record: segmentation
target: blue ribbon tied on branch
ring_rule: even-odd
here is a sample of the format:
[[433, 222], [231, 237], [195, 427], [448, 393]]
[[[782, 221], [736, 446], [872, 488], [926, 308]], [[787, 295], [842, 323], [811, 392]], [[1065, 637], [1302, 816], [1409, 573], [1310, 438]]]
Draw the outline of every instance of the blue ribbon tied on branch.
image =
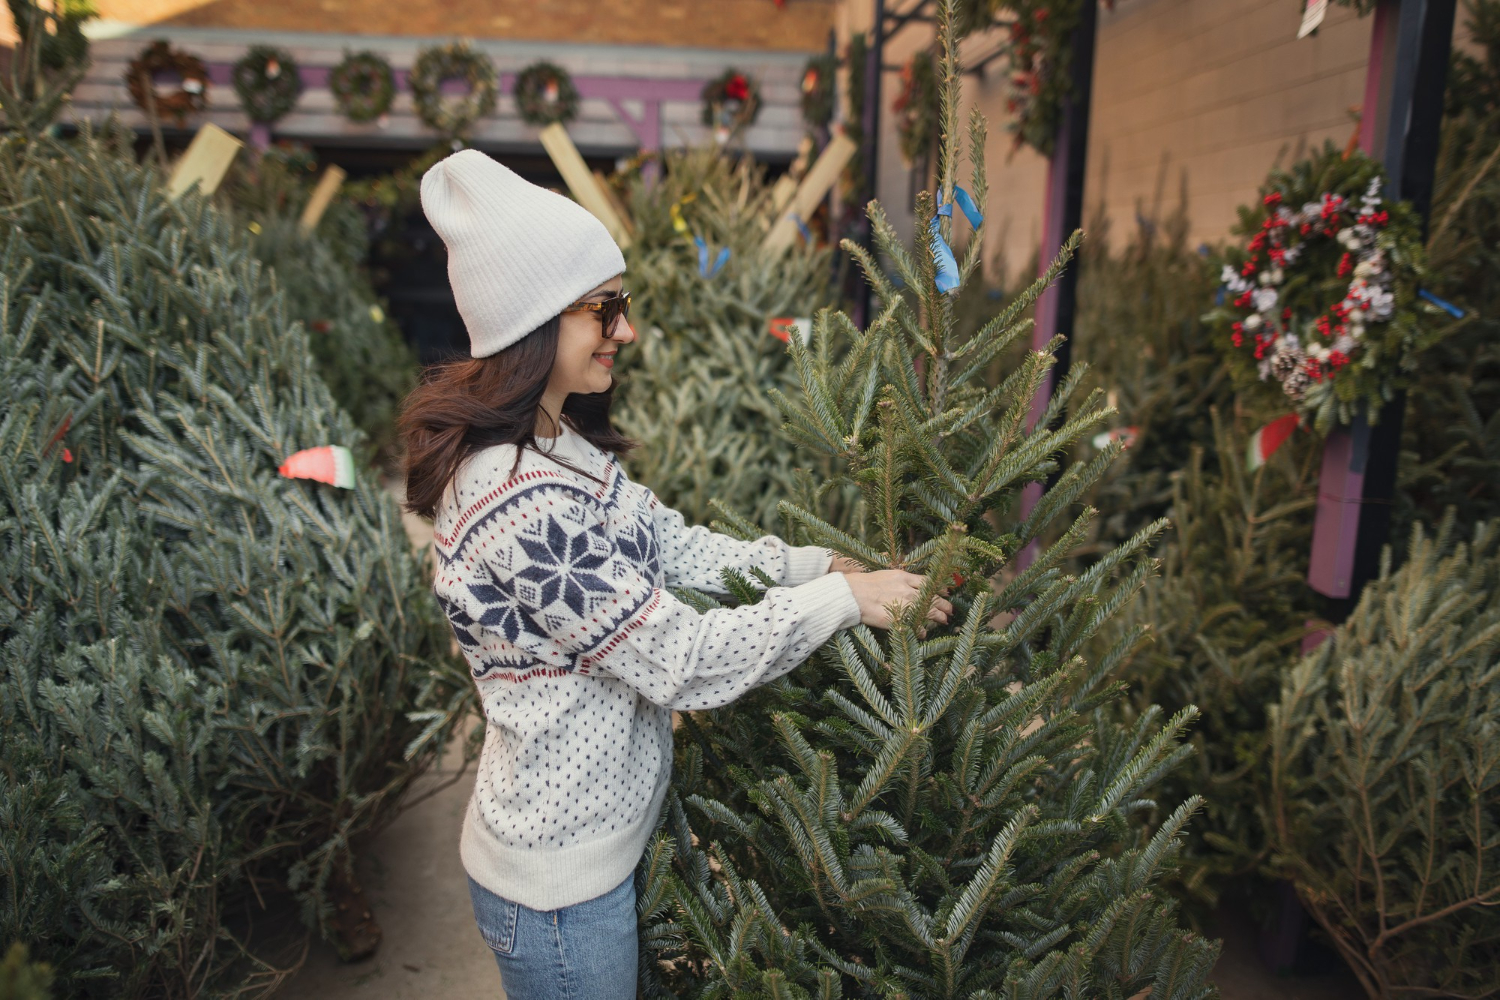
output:
[[721, 247], [711, 265], [710, 262], [708, 245], [702, 236], [694, 236], [694, 242], [697, 248], [699, 272], [702, 276], [711, 278], [717, 275], [727, 262], [730, 256], [730, 249], [726, 247]]
[[969, 193], [961, 187], [955, 186], [952, 200], [940, 206], [929, 225], [934, 241], [934, 256], [937, 267], [936, 284], [939, 291], [944, 293], [954, 290], [959, 284], [958, 264], [951, 248], [941, 234], [941, 218], [953, 216], [953, 208], [956, 203], [975, 230], [983, 225], [983, 217]]

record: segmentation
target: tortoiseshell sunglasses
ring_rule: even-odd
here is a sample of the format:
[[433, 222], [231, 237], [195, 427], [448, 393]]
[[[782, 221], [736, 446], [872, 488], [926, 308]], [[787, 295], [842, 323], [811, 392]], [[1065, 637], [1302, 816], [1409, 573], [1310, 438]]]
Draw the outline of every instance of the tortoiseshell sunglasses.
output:
[[606, 339], [612, 339], [617, 320], [624, 318], [628, 319], [631, 297], [629, 292], [622, 290], [598, 302], [577, 302], [562, 311], [566, 313], [587, 311], [600, 313], [602, 326], [602, 336]]

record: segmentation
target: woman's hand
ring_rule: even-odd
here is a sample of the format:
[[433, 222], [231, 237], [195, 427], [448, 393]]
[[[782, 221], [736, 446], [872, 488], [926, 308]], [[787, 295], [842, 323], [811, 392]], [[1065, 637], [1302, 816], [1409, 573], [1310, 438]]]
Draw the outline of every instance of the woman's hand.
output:
[[[862, 623], [868, 626], [885, 629], [890, 627], [892, 620], [889, 608], [896, 606], [899, 614], [900, 608], [911, 604], [927, 581], [927, 577], [898, 570], [883, 570], [874, 572], [846, 573], [846, 579], [859, 605]], [[939, 596], [934, 598], [926, 613], [926, 620], [945, 624], [953, 610], [951, 603]]]
[[863, 573], [867, 571], [864, 565], [855, 560], [834, 553], [828, 572], [840, 572], [848, 574], [855, 573]]

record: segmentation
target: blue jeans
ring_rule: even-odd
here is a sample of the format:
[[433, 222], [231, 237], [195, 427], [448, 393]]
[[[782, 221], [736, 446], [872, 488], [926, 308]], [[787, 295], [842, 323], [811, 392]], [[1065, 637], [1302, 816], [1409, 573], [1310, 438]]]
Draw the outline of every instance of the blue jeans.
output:
[[482, 937], [496, 955], [507, 1000], [633, 1000], [636, 995], [638, 936], [633, 873], [614, 889], [594, 899], [552, 911], [538, 911], [504, 899], [469, 878], [472, 903]]

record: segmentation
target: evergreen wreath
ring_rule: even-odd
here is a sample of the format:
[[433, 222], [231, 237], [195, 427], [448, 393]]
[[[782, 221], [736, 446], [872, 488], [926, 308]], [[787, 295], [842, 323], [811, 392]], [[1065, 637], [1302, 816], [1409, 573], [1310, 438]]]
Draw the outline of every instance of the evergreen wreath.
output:
[[836, 78], [838, 63], [837, 58], [829, 53], [810, 58], [801, 78], [801, 108], [803, 120], [809, 127], [818, 128], [828, 127], [833, 117], [836, 97]]
[[1417, 220], [1409, 205], [1383, 199], [1384, 173], [1377, 162], [1357, 151], [1349, 156], [1329, 142], [1321, 152], [1269, 177], [1259, 205], [1241, 208], [1236, 234], [1247, 238], [1246, 246], [1229, 251], [1222, 265], [1221, 304], [1209, 314], [1242, 382], [1273, 382], [1321, 431], [1351, 421], [1360, 403], [1368, 403], [1371, 415], [1410, 381], [1420, 351], [1443, 335], [1419, 303], [1418, 286], [1425, 259]]
[[542, 61], [528, 66], [519, 73], [514, 84], [513, 93], [521, 119], [532, 126], [545, 126], [556, 123], [567, 124], [577, 117], [579, 105], [579, 93], [567, 71], [550, 62]]
[[[457, 138], [495, 108], [498, 92], [495, 69], [487, 56], [472, 49], [466, 42], [426, 48], [417, 57], [409, 79], [418, 115], [424, 123], [450, 138]], [[470, 90], [461, 98], [447, 98], [441, 92], [441, 85], [446, 79], [463, 79]]]
[[1006, 108], [1013, 117], [1010, 126], [1016, 146], [1028, 145], [1046, 157], [1052, 157], [1063, 105], [1072, 93], [1072, 38], [1081, 21], [1085, 3], [1102, 2], [1106, 8], [1113, 8], [1113, 0], [1007, 0], [1004, 6], [1014, 15], [1007, 25], [1010, 68], [1007, 86]]
[[[205, 64], [198, 57], [174, 48], [165, 40], [158, 40], [143, 50], [129, 64], [124, 78], [132, 100], [143, 112], [150, 113], [150, 104], [154, 103], [157, 116], [161, 118], [171, 117], [180, 128], [189, 114], [203, 111], [206, 107], [209, 78]], [[155, 77], [164, 74], [176, 75], [180, 81], [175, 90], [164, 93], [155, 85]], [[150, 81], [151, 100], [149, 101], [146, 81]]]
[[390, 65], [383, 57], [370, 50], [357, 53], [346, 52], [344, 59], [331, 70], [329, 85], [339, 108], [346, 117], [355, 122], [370, 122], [387, 113], [392, 105], [395, 89], [394, 75]]
[[272, 123], [282, 118], [293, 109], [303, 90], [303, 85], [297, 64], [288, 52], [269, 46], [257, 45], [249, 48], [245, 55], [233, 65], [232, 78], [233, 86], [249, 118], [256, 123]]
[[760, 95], [758, 85], [752, 77], [733, 68], [729, 68], [717, 78], [706, 84], [701, 94], [702, 104], [701, 119], [703, 124], [732, 135], [756, 121], [760, 108]]
[[931, 51], [923, 50], [916, 52], [901, 71], [901, 88], [892, 105], [895, 114], [900, 150], [908, 166], [925, 162], [938, 132], [938, 110], [939, 96], [936, 63]]

